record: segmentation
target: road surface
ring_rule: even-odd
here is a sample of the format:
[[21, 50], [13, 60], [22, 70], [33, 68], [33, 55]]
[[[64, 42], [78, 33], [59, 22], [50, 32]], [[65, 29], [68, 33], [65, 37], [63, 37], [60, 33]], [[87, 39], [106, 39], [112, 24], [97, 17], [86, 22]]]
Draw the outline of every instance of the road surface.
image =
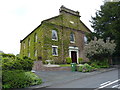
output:
[[118, 70], [114, 70], [112, 71], [106, 72], [98, 74], [92, 76], [88, 76], [88, 77], [72, 81], [67, 83], [59, 84], [48, 87], [46, 88], [96, 88], [94, 89], [98, 90], [102, 88], [119, 88], [120, 86], [119, 84], [120, 80], [118, 77]]

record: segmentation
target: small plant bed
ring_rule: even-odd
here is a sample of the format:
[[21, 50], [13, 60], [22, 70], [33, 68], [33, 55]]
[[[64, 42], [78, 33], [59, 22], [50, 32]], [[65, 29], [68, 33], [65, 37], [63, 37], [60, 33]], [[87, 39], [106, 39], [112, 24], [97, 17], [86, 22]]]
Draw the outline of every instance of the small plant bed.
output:
[[91, 72], [97, 70], [97, 68], [93, 67], [86, 63], [77, 67], [79, 68], [77, 70], [80, 72]]
[[60, 64], [60, 67], [70, 67], [72, 65], [68, 64]]

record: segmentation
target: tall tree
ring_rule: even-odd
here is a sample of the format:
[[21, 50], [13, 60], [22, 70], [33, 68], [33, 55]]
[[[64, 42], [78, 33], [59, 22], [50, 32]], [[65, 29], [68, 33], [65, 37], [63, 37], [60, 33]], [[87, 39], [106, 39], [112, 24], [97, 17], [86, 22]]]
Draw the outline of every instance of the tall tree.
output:
[[107, 2], [99, 8], [102, 9], [96, 12], [96, 16], [94, 17], [92, 17], [92, 22], [91, 20], [92, 25], [90, 26], [92, 26], [94, 30], [94, 34], [92, 34], [98, 38], [103, 38], [105, 40], [109, 38], [112, 40], [115, 40], [115, 42], [117, 46], [116, 45], [116, 50], [114, 54], [116, 56], [120, 56], [120, 2]]

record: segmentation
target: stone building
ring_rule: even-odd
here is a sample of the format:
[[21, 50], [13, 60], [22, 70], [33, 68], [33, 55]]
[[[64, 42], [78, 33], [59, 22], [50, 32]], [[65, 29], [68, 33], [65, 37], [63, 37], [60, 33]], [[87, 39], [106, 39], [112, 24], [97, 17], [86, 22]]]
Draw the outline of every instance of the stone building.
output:
[[83, 52], [83, 50], [86, 40], [85, 33], [89, 33], [91, 32], [80, 19], [80, 16], [78, 11], [74, 11], [63, 6], [61, 6], [59, 10], [59, 15], [46, 20], [42, 21], [40, 25], [36, 28], [22, 40], [19, 42], [21, 43], [20, 54], [21, 57], [26, 56], [27, 56], [35, 60], [40, 60], [44, 62], [46, 60], [54, 60], [55, 63], [65, 63], [66, 61], [66, 57], [70, 57], [72, 58], [72, 62], [74, 62], [78, 63], [78, 58], [81, 57], [85, 59]]

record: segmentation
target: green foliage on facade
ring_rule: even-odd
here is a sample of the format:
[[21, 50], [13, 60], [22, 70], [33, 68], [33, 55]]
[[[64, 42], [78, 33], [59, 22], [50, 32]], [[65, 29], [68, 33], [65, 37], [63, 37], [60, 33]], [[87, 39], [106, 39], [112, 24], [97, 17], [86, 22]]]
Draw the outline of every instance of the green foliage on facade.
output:
[[[26, 37], [21, 41], [21, 45], [20, 56], [22, 57], [30, 55], [30, 59], [31, 58], [34, 60], [43, 60], [41, 61], [45, 62], [45, 60], [49, 60], [50, 59], [54, 60], [54, 62], [59, 64], [62, 63], [66, 63], [65, 59], [69, 56], [69, 46], [76, 46], [80, 48], [82, 52], [83, 46], [83, 40], [84, 32], [90, 32], [88, 28], [80, 21], [79, 17], [80, 17], [79, 15], [75, 15], [70, 13], [61, 13], [61, 14], [55, 17], [42, 21], [41, 25], [40, 25], [32, 32]], [[52, 46], [58, 46], [58, 56], [53, 56], [52, 55]], [[56, 30], [58, 38], [58, 40], [57, 41], [53, 40], [52, 39], [52, 30]], [[70, 43], [70, 34], [71, 32], [75, 33], [75, 39], [76, 39], [74, 44], [72, 43]], [[36, 33], [38, 38], [36, 43], [35, 41], [34, 43], [34, 36]], [[37, 50], [37, 56], [35, 56], [35, 50]], [[29, 41], [30, 38], [30, 45], [28, 45]], [[81, 47], [79, 44], [81, 41]], [[80, 39], [81, 37], [81, 40], [77, 40]], [[24, 47], [25, 44], [25, 49]], [[50, 57], [52, 56], [52, 58]], [[74, 23], [71, 23], [72, 22]]]

